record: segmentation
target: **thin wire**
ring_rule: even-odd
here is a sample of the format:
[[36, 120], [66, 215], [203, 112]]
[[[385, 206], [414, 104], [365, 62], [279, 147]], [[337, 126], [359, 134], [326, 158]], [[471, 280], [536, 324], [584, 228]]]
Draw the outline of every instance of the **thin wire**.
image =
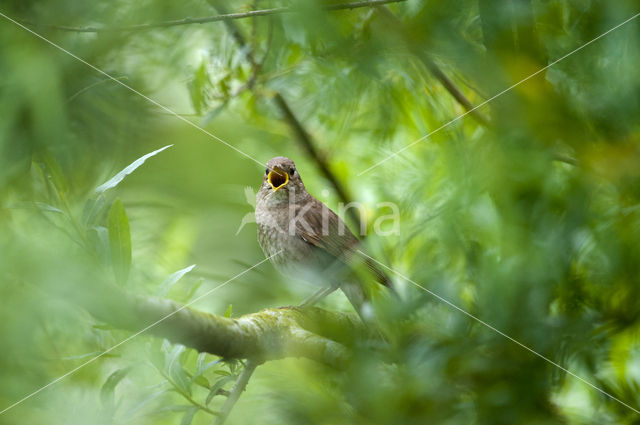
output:
[[358, 177], [377, 167], [383, 163], [393, 158], [411, 147], [461, 119], [466, 116], [525, 82], [565, 59], [570, 56], [579, 51], [638, 17], [640, 14], [639, 12], [631, 17], [570, 52], [530, 75], [502, 91], [483, 102], [432, 131], [373, 165], [357, 174]]
[[0, 411], [0, 415], [13, 408], [44, 390], [69, 376], [98, 359], [148, 330], [181, 311], [203, 298], [248, 272], [257, 267], [281, 252], [280, 251], [266, 258], [238, 274], [221, 284], [208, 291], [174, 311], [142, 329], [99, 354], [38, 389]]
[[252, 156], [246, 153], [210, 132], [200, 126], [185, 118], [171, 109], [163, 105], [133, 88], [115, 77], [93, 65], [57, 44], [1, 12], [0, 15], [4, 18], [39, 38], [61, 51], [65, 53], [101, 74], [143, 98], [149, 102], [205, 134], [239, 153], [249, 159], [257, 163], [261, 166], [264, 166], [264, 162], [260, 161]]
[[439, 295], [419, 284], [403, 274], [359, 250], [357, 252], [397, 275], [421, 289], [439, 300], [492, 330], [535, 355], [558, 368], [596, 390], [621, 404], [640, 415], [640, 411], [591, 383], [550, 359], [508, 335], [486, 322], [449, 301]]

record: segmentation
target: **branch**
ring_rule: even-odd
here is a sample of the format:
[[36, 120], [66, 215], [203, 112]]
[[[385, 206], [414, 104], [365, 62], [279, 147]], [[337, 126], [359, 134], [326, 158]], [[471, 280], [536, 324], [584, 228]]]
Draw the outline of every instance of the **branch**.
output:
[[[275, 102], [282, 114], [284, 119], [290, 126], [296, 138], [308, 155], [312, 158], [325, 178], [331, 183], [340, 199], [345, 205], [349, 204], [351, 199], [343, 185], [330, 170], [325, 156], [321, 154], [315, 147], [313, 140], [311, 136], [302, 125], [280, 93], [276, 93], [274, 97]], [[357, 229], [361, 228], [359, 215], [351, 208], [346, 210]]]
[[386, 18], [404, 39], [411, 52], [421, 60], [430, 72], [443, 86], [460, 105], [467, 111], [469, 111], [471, 116], [482, 125], [489, 126], [489, 120], [483, 115], [476, 110], [474, 106], [446, 75], [435, 62], [429, 58], [421, 48], [416, 47], [414, 42], [411, 41], [411, 36], [407, 34], [403, 24], [388, 8], [382, 6], [375, 9], [385, 18]]
[[470, 112], [470, 114], [476, 121], [487, 127], [490, 123], [486, 117], [479, 112], [477, 110], [474, 106], [446, 75], [432, 60], [424, 55], [419, 56], [427, 68], [432, 74], [445, 88], [453, 97], [466, 111]]
[[[58, 25], [38, 25], [31, 22], [21, 21], [23, 23], [35, 26], [41, 26], [62, 31], [88, 33], [119, 32], [134, 32], [145, 31], [157, 28], [163, 28], [177, 26], [235, 20], [279, 14], [292, 13], [296, 12], [296, 9], [291, 7], [280, 7], [278, 8], [265, 9], [239, 13], [225, 13], [220, 15], [197, 18], [187, 18], [162, 22], [125, 26], [103, 27], [94, 27], [90, 26], [82, 27], [78, 27]], [[323, 7], [324, 10], [330, 11], [349, 10], [357, 8], [370, 7], [392, 3], [403, 2], [407, 0], [368, 0], [342, 4], [330, 5]]]
[[291, 357], [303, 357], [339, 369], [345, 367], [350, 358], [348, 348], [355, 335], [371, 334], [356, 316], [326, 311], [315, 307], [291, 307], [271, 308], [237, 318], [228, 318], [191, 309], [170, 300], [130, 295], [111, 285], [84, 291], [75, 287], [72, 293], [63, 294], [67, 298], [74, 299], [98, 319], [122, 329], [138, 332], [148, 327], [147, 333], [197, 350], [226, 358], [252, 359], [260, 362]]
[[246, 387], [253, 373], [259, 364], [259, 362], [249, 359], [246, 363], [241, 373], [217, 416], [215, 418], [213, 424], [216, 425], [222, 425], [225, 421], [235, 404]]

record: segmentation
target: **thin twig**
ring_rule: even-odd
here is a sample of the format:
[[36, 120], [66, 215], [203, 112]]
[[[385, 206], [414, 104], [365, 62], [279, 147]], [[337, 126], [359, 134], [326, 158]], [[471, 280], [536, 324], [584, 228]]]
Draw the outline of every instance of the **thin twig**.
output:
[[[60, 25], [41, 25], [26, 21], [21, 21], [22, 23], [36, 26], [40, 26], [62, 31], [88, 33], [117, 32], [135, 32], [168, 27], [226, 21], [279, 14], [291, 13], [296, 12], [296, 8], [288, 7], [280, 7], [276, 8], [257, 10], [239, 13], [226, 13], [214, 16], [210, 16], [198, 18], [193, 18], [189, 17], [177, 20], [173, 20], [161, 22], [126, 26], [100, 27], [91, 26], [79, 27]], [[392, 3], [403, 2], [407, 0], [370, 0], [325, 6], [324, 9], [328, 11], [351, 10], [351, 9], [377, 6]]]
[[225, 421], [235, 404], [246, 387], [250, 378], [255, 370], [261, 363], [261, 362], [248, 358], [242, 371], [231, 390], [225, 402], [213, 422], [213, 425], [222, 425]]
[[[70, 103], [76, 98], [87, 91], [101, 84], [113, 81], [112, 79], [108, 78], [106, 78], [93, 83], [81, 89], [71, 96], [67, 101], [67, 103]], [[126, 76], [121, 77], [113, 77], [117, 80], [124, 80], [129, 78]]]
[[431, 60], [420, 47], [416, 47], [410, 40], [410, 37], [406, 34], [404, 26], [400, 20], [386, 7], [381, 6], [374, 9], [390, 21], [397, 30], [407, 41], [409, 48], [424, 64], [429, 71], [444, 87], [463, 108], [470, 113], [470, 115], [480, 123], [485, 126], [489, 126], [489, 120], [482, 114], [478, 112], [474, 106], [432, 59]]
[[427, 68], [432, 74], [445, 88], [459, 104], [463, 106], [466, 111], [470, 111], [470, 115], [480, 123], [485, 126], [489, 126], [489, 121], [485, 116], [474, 109], [474, 106], [466, 97], [447, 76], [431, 59], [421, 54], [420, 57]]

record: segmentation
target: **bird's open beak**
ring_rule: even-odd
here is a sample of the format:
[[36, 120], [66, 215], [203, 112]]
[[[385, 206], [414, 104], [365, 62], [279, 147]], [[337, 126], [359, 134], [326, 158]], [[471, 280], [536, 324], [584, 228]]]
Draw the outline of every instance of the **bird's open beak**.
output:
[[269, 173], [267, 178], [268, 182], [275, 191], [287, 185], [289, 181], [289, 176], [287, 172], [283, 170], [276, 166], [275, 165]]

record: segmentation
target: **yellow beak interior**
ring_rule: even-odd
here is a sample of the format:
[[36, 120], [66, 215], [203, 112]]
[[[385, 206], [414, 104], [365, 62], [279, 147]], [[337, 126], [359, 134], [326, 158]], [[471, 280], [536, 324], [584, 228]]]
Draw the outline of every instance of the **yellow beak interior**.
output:
[[267, 179], [274, 191], [276, 191], [282, 187], [286, 186], [289, 180], [289, 176], [287, 172], [283, 170], [276, 166], [269, 172]]

